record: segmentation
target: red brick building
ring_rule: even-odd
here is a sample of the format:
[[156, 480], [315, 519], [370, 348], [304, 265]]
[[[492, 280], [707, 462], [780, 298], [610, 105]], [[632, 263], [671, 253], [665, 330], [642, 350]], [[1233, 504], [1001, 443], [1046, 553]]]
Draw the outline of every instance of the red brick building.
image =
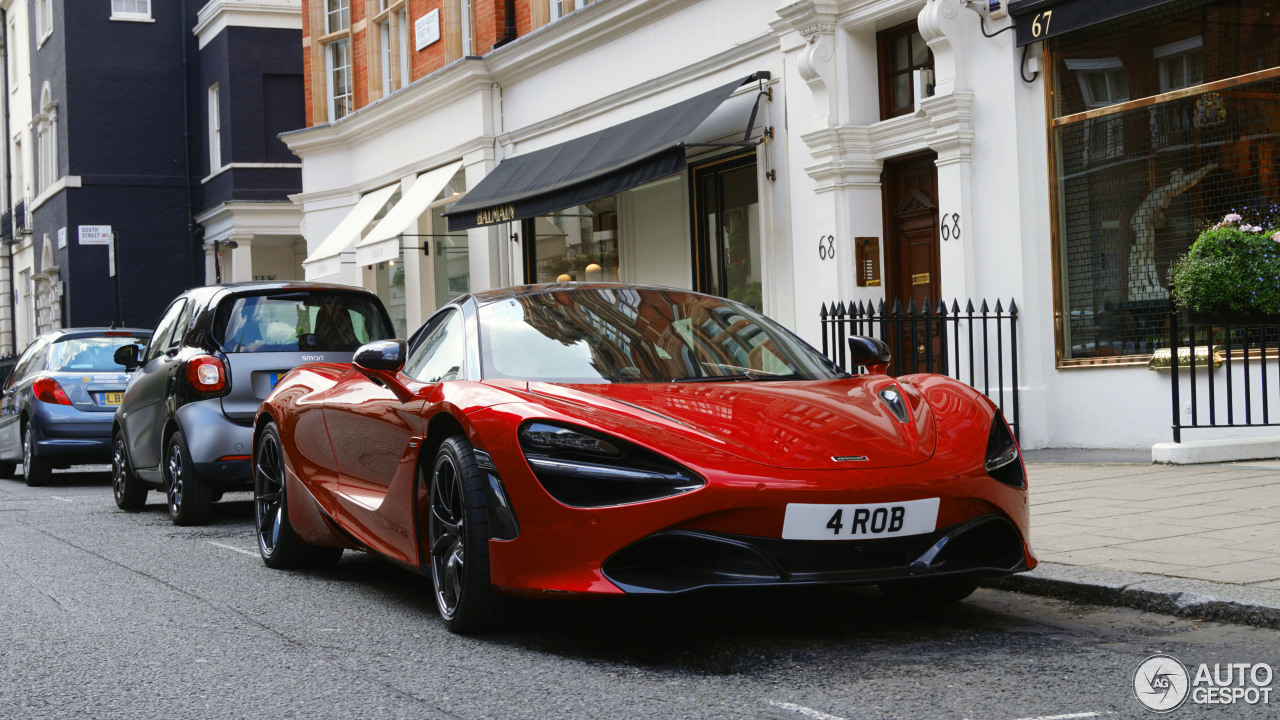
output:
[[306, 82], [306, 117], [308, 126], [324, 125], [391, 94], [465, 56], [485, 56], [494, 49], [588, 4], [593, 0], [303, 0], [303, 30]]

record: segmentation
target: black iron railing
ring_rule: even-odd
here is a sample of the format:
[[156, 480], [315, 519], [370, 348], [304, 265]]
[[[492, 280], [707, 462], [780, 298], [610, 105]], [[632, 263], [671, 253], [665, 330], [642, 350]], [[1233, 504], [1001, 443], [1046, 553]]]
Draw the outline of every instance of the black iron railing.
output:
[[904, 311], [899, 301], [889, 310], [884, 303], [824, 303], [820, 312], [822, 328], [822, 353], [847, 371], [858, 372], [848, 361], [848, 337], [858, 335], [875, 337], [887, 343], [894, 352], [889, 371], [894, 376], [920, 372], [944, 374], [963, 381], [987, 395], [1003, 412], [1018, 437], [1020, 429], [1017, 328], [1018, 308], [1012, 299], [1006, 309], [998, 299], [992, 309], [984, 299], [976, 309], [971, 299], [962, 310], [957, 300], [948, 309], [944, 301], [936, 309], [927, 301], [919, 309], [911, 302]]
[[8, 378], [19, 358], [17, 355], [7, 355], [5, 356], [0, 356], [0, 386], [7, 384]]
[[[1182, 443], [1182, 429], [1265, 427], [1280, 427], [1280, 376], [1280, 319], [1220, 318], [1203, 318], [1176, 312], [1170, 312], [1169, 333], [1173, 440]], [[1188, 381], [1185, 396], [1181, 385], [1184, 378]]]

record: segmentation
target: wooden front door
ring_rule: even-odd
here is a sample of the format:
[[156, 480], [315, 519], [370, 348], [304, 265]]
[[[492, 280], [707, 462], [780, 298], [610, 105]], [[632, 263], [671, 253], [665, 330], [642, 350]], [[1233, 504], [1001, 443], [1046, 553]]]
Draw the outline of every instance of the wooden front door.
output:
[[[922, 312], [926, 300], [935, 311], [940, 300], [940, 275], [936, 153], [928, 152], [885, 161], [882, 177], [886, 257], [886, 304], [890, 309], [899, 301], [904, 312], [913, 302], [916, 312]], [[941, 367], [941, 343], [937, 335], [937, 327], [931, 328], [933, 337], [925, 337], [925, 324], [916, 324], [921, 337], [911, 346], [906, 346], [910, 323], [904, 327], [903, 348], [894, 347], [897, 338], [888, 338], [895, 356], [894, 367], [906, 372], [926, 371], [932, 354], [934, 372]]]

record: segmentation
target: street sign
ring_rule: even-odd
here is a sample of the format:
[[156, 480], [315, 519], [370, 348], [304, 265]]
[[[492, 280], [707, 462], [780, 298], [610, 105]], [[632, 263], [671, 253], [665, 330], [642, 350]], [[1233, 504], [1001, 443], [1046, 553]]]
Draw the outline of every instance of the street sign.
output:
[[78, 235], [80, 245], [111, 245], [112, 229], [110, 225], [80, 225]]

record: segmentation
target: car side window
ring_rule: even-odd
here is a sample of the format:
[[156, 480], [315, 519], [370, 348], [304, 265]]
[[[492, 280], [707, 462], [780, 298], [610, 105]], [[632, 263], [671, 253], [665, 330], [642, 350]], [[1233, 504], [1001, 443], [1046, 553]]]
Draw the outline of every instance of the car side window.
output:
[[10, 387], [24, 378], [28, 376], [36, 365], [38, 359], [47, 345], [47, 341], [43, 339], [38, 339], [29, 346], [12, 370], [7, 385]]
[[175, 329], [184, 315], [187, 303], [185, 299], [181, 299], [172, 304], [166, 311], [153, 334], [149, 342], [146, 354], [142, 361], [144, 365], [162, 354], [169, 349]]
[[451, 311], [441, 317], [433, 319], [431, 326], [424, 328], [408, 358], [404, 370], [407, 375], [421, 382], [442, 382], [456, 379], [460, 375], [465, 362], [465, 336], [461, 312]]

